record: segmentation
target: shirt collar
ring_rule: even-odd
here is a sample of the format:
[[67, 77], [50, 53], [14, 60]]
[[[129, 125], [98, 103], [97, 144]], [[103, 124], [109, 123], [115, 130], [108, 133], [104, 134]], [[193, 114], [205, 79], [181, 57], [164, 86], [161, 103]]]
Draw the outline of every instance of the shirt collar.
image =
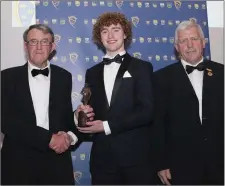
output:
[[199, 62], [194, 65], [191, 64], [182, 59], [181, 60], [181, 61], [182, 64], [185, 70], [186, 66], [186, 65], [195, 66], [196, 66], [200, 63], [203, 62], [203, 56], [202, 58]]
[[[35, 69], [42, 69], [40, 68], [39, 68], [35, 66], [28, 60], [28, 70], [30, 74], [32, 70]], [[50, 63], [51, 62], [47, 61], [47, 66], [43, 68], [42, 70], [48, 68], [49, 68], [49, 75], [50, 73]], [[49, 76], [48, 75], [48, 77], [49, 77]]]
[[[117, 54], [113, 56], [109, 56], [107, 53], [104, 57], [105, 58], [109, 58], [110, 59], [114, 58]], [[121, 56], [124, 55], [126, 53], [125, 49], [124, 51], [117, 53]]]

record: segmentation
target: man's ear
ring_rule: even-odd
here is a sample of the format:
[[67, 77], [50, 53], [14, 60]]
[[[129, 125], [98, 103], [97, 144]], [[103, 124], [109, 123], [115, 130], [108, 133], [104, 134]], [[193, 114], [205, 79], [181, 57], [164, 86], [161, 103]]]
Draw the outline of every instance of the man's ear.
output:
[[24, 50], [27, 51], [28, 49], [27, 48], [27, 44], [28, 43], [24, 42]]
[[54, 41], [52, 44], [51, 52], [52, 52], [56, 49], [56, 45]]

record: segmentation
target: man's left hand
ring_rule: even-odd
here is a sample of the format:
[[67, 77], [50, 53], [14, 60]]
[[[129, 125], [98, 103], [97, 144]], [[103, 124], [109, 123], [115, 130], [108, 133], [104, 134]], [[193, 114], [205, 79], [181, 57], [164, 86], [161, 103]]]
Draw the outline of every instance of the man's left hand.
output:
[[85, 124], [89, 127], [77, 127], [78, 130], [83, 133], [97, 133], [104, 132], [103, 121], [99, 120], [94, 120], [96, 121], [90, 121]]

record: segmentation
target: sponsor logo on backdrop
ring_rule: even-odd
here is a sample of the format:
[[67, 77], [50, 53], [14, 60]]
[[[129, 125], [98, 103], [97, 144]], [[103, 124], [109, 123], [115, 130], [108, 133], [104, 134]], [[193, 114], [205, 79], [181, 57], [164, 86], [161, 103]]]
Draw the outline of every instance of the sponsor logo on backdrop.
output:
[[156, 37], [155, 40], [156, 43], [159, 43], [160, 42], [160, 38], [158, 37]]
[[159, 6], [155, 3], [152, 4], [153, 8], [157, 8]]
[[139, 52], [134, 52], [133, 55], [135, 58], [141, 59], [141, 53]]
[[79, 182], [82, 177], [82, 172], [78, 171], [75, 171], [74, 174], [74, 178], [77, 183], [80, 184]]
[[168, 56], [166, 55], [164, 55], [163, 58], [164, 61], [168, 61]]
[[100, 3], [100, 6], [105, 6], [105, 2], [104, 1], [100, 1], [99, 5]]
[[80, 100], [81, 94], [75, 91], [74, 90], [71, 94], [72, 101], [73, 103], [77, 101], [78, 100]]
[[73, 16], [69, 16], [68, 19], [70, 25], [75, 28], [76, 20], [77, 22], [77, 17]]
[[174, 5], [177, 10], [180, 11], [181, 5], [182, 5], [181, 1], [174, 1]]
[[79, 7], [80, 5], [80, 1], [75, 0], [77, 1], [75, 1], [75, 6]]
[[107, 5], [108, 7], [112, 7], [113, 6], [113, 2], [111, 1], [107, 1]]
[[163, 8], [165, 7], [165, 3], [160, 3], [160, 7]]
[[84, 77], [80, 74], [77, 75], [77, 80], [80, 82], [82, 82], [83, 78]]
[[144, 37], [139, 37], [139, 41], [140, 43], [144, 43]]
[[160, 56], [158, 55], [155, 56], [156, 61], [160, 61]]
[[52, 0], [52, 3], [55, 8], [58, 9], [59, 3], [60, 5], [60, 0]]
[[153, 59], [152, 55], [149, 55], [148, 58], [149, 61], [152, 61], [152, 57]]
[[88, 5], [88, 1], [84, 1], [84, 7], [87, 7]]
[[61, 62], [64, 63], [68, 60], [67, 59], [66, 56], [61, 56]]
[[158, 24], [158, 20], [153, 20], [153, 24], [157, 26]]
[[93, 60], [94, 62], [98, 62], [98, 58], [99, 60], [98, 56], [93, 56]]
[[206, 5], [204, 4], [201, 5], [202, 9], [206, 9]]
[[172, 8], [172, 3], [167, 3], [167, 8]]
[[82, 40], [82, 38], [80, 37], [76, 37], [76, 42], [80, 44]]
[[121, 0], [116, 0], [115, 2], [117, 7], [120, 9], [121, 9], [123, 5], [123, 1]]
[[57, 24], [57, 19], [52, 19], [52, 24]]
[[150, 37], [148, 37], [147, 40], [148, 43], [151, 43], [152, 42], [152, 38]]
[[134, 2], [131, 2], [129, 3], [130, 7], [134, 7]]
[[140, 21], [138, 16], [133, 16], [134, 17], [131, 17], [132, 23], [136, 28], [139, 22]]
[[49, 3], [48, 0], [43, 0], [43, 6], [48, 6]]
[[70, 0], [68, 1], [67, 2], [68, 7], [71, 7], [72, 3]]
[[58, 45], [61, 39], [61, 35], [57, 34], [55, 34], [54, 37], [54, 41], [57, 46], [60, 46]]
[[62, 18], [60, 18], [60, 25], [65, 25], [66, 24], [66, 20]]
[[150, 3], [149, 2], [145, 2], [145, 7], [148, 8], [150, 7]]
[[97, 6], [97, 2], [96, 1], [92, 1], [92, 7], [96, 7]]
[[194, 4], [195, 9], [199, 9], [199, 4]]
[[80, 159], [83, 160], [85, 160], [86, 156], [85, 153], [81, 153], [80, 155]]
[[78, 54], [74, 52], [73, 53], [69, 53], [70, 60], [74, 65], [75, 63], [76, 62], [78, 58]]
[[142, 2], [137, 2], [137, 7], [140, 8], [142, 7]]

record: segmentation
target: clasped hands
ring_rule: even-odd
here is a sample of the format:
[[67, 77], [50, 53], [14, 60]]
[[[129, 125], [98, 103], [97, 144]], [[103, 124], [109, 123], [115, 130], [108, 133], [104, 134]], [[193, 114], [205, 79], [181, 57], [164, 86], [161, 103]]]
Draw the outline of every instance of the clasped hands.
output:
[[79, 105], [76, 110], [75, 113], [76, 118], [78, 121], [78, 114], [81, 110], [85, 112], [88, 118], [88, 122], [85, 124], [89, 127], [78, 127], [77, 125], [77, 129], [81, 132], [84, 133], [88, 133], [90, 134], [95, 133], [104, 132], [103, 121], [99, 120], [94, 120], [95, 113], [94, 112], [93, 108], [89, 105]]
[[57, 134], [53, 134], [49, 144], [49, 147], [57, 153], [60, 154], [64, 152], [69, 148], [72, 141], [72, 137], [67, 133], [63, 131], [59, 131]]

